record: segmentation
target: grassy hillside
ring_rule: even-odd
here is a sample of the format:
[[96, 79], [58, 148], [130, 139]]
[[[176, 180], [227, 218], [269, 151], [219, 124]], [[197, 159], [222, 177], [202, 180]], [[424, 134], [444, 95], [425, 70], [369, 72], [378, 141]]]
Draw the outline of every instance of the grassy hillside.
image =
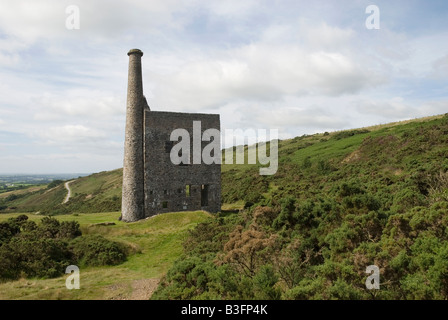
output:
[[278, 200], [287, 195], [293, 195], [305, 200], [310, 196], [329, 191], [334, 186], [333, 182], [346, 178], [362, 180], [367, 183], [373, 177], [379, 180], [384, 179], [396, 182], [402, 181], [415, 175], [422, 170], [426, 172], [425, 163], [427, 168], [432, 170], [431, 174], [437, 174], [438, 169], [444, 171], [448, 164], [446, 149], [447, 132], [440, 126], [446, 122], [447, 116], [436, 116], [397, 123], [359, 129], [297, 137], [279, 142], [279, 168], [276, 174], [271, 176], [262, 176], [258, 175], [259, 165], [223, 165], [222, 175], [223, 203], [231, 203], [238, 201], [244, 201], [248, 203], [268, 203], [273, 200]]
[[[448, 299], [448, 115], [418, 121], [309, 136], [279, 141], [279, 171], [273, 176], [259, 176], [257, 166], [224, 166], [222, 176], [222, 196], [225, 203], [242, 202], [247, 209], [237, 214], [229, 214], [199, 225], [184, 243], [184, 254], [174, 264], [162, 281], [152, 298], [157, 299]], [[365, 283], [367, 278], [366, 269], [369, 265], [377, 265], [380, 271], [380, 290], [367, 290]]]
[[[115, 266], [101, 267], [88, 267], [80, 269], [80, 290], [67, 290], [65, 286], [66, 276], [49, 279], [21, 279], [0, 284], [0, 299], [113, 299], [148, 298], [149, 291], [156, 286], [159, 279], [182, 252], [182, 243], [188, 230], [207, 219], [210, 215], [200, 211], [198, 212], [168, 213], [133, 223], [125, 223], [118, 220], [119, 213], [115, 212], [111, 213], [60, 215], [55, 218], [61, 221], [78, 221], [83, 235], [100, 234], [108, 239], [124, 243], [130, 246], [133, 252], [124, 263]], [[1, 214], [0, 223], [12, 217], [18, 216], [18, 214]], [[38, 221], [43, 217], [31, 214], [28, 219]], [[105, 222], [112, 222], [116, 225], [97, 225]]]
[[74, 213], [72, 212], [86, 213], [119, 211], [121, 206], [122, 169], [110, 171], [97, 173], [70, 181], [71, 197], [67, 203], [62, 204], [67, 193], [64, 183], [52, 188], [40, 187], [34, 187], [27, 189], [0, 194], [0, 208], [4, 208], [0, 212], [28, 212], [52, 215]]

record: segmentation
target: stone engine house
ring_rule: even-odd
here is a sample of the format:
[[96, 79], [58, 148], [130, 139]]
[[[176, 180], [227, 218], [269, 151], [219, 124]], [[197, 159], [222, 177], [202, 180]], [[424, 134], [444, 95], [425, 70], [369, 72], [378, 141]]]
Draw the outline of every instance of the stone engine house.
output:
[[[220, 211], [221, 203], [221, 163], [206, 164], [202, 161], [196, 165], [194, 162], [175, 164], [171, 161], [170, 153], [176, 142], [169, 139], [173, 130], [181, 128], [187, 131], [192, 140], [193, 136], [194, 122], [200, 121], [201, 136], [206, 129], [215, 129], [220, 130], [220, 118], [218, 114], [182, 113], [150, 110], [143, 93], [141, 62], [143, 52], [138, 49], [133, 49], [128, 52], [129, 65], [124, 155], [122, 205], [122, 220], [128, 222], [136, 221], [160, 213], [178, 211], [203, 210], [214, 213]], [[194, 142], [190, 141], [190, 156], [192, 159]], [[201, 151], [206, 143], [201, 141]]]

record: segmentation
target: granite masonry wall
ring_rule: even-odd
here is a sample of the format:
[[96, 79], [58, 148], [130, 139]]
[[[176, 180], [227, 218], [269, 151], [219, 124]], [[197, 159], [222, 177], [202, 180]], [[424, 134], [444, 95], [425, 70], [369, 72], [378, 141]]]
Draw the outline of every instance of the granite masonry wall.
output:
[[[144, 171], [145, 217], [159, 213], [176, 211], [205, 210], [209, 212], [220, 212], [221, 200], [221, 169], [220, 164], [206, 164], [202, 162], [198, 164], [181, 164], [177, 165], [172, 163], [170, 156], [172, 145], [178, 143], [170, 141], [171, 132], [176, 129], [181, 128], [188, 131], [190, 138], [190, 155], [192, 160], [193, 150], [193, 121], [201, 121], [201, 138], [204, 131], [211, 128], [220, 130], [220, 122], [219, 115], [212, 114], [186, 113], [145, 111], [144, 140], [145, 144]], [[201, 151], [209, 142], [201, 142]]]

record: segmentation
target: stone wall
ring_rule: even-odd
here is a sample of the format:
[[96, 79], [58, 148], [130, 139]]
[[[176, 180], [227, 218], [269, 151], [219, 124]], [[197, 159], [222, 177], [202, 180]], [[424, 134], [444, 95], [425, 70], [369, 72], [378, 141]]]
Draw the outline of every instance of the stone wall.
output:
[[[171, 133], [174, 129], [182, 128], [188, 131], [193, 140], [193, 121], [201, 121], [201, 133], [210, 128], [220, 130], [220, 122], [219, 115], [212, 114], [164, 112], [144, 110], [144, 179], [145, 217], [160, 213], [176, 211], [205, 210], [212, 213], [220, 211], [221, 203], [221, 164], [203, 164], [176, 165], [171, 162], [170, 153], [173, 144], [170, 140]], [[193, 141], [190, 141], [190, 154], [193, 155]], [[210, 142], [201, 142], [202, 147]]]

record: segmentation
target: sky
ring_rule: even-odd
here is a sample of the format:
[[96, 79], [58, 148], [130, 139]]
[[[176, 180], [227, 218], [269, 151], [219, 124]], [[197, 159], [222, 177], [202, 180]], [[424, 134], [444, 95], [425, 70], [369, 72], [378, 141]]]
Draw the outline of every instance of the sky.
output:
[[[128, 62], [127, 52], [134, 47], [142, 50], [143, 90], [152, 111], [220, 113], [222, 129], [278, 129], [280, 139], [285, 139], [307, 134], [355, 128], [439, 114], [448, 113], [448, 2], [443, 0], [370, 1], [232, 0], [150, 0], [110, 1], [86, 0], [0, 0], [0, 173], [90, 173], [121, 168], [123, 164]], [[365, 11], [369, 5], [376, 5], [377, 11]]]

